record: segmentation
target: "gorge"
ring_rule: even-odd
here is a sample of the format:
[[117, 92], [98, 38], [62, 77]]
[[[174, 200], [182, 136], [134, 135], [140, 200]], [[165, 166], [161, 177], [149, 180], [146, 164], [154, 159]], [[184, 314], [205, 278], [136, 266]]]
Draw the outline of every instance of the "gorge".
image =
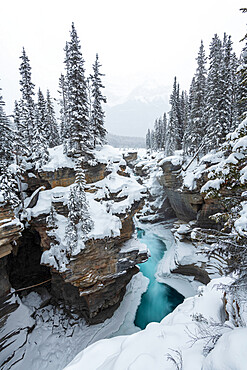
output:
[[[134, 152], [122, 154], [119, 150], [106, 146], [95, 152], [95, 161], [86, 167], [86, 191], [94, 226], [84, 248], [70, 256], [64, 243], [68, 193], [69, 185], [75, 181], [74, 163], [63, 155], [59, 146], [50, 150], [51, 161], [40, 170], [30, 169], [25, 175], [26, 192], [25, 211], [20, 217], [21, 223], [5, 206], [1, 230], [1, 323], [2, 339], [0, 359], [3, 369], [13, 368], [24, 369], [28, 367], [42, 369], [63, 368], [81, 350], [99, 339], [137, 332], [151, 322], [158, 322], [183, 301], [183, 295], [187, 297], [194, 295], [198, 285], [207, 284], [213, 275], [205, 258], [196, 256], [197, 240], [191, 238], [192, 230], [199, 226], [206, 228], [214, 224], [208, 217], [219, 205], [206, 201], [198, 190], [182, 189], [181, 165], [179, 157], [163, 159], [162, 153], [141, 156]], [[177, 217], [173, 230], [174, 236], [170, 233], [167, 252], [163, 259], [166, 242], [154, 231], [158, 224], [163, 230], [162, 222]], [[46, 220], [53, 205], [57, 218], [56, 227], [51, 227]], [[139, 263], [141, 272], [148, 268], [150, 285], [147, 289], [147, 280], [139, 274]], [[35, 347], [36, 342], [41, 353], [37, 358], [32, 358], [31, 354]], [[54, 342], [56, 335], [64, 336], [60, 349]], [[150, 310], [148, 296], [152, 298], [153, 306]], [[183, 282], [179, 287], [172, 277]], [[145, 236], [143, 232], [145, 225], [149, 225]], [[13, 317], [21, 318], [13, 325]], [[137, 236], [133, 234], [136, 222]], [[17, 294], [9, 290], [15, 288]], [[70, 350], [65, 350], [69, 342]], [[151, 258], [146, 262], [151, 251]]]

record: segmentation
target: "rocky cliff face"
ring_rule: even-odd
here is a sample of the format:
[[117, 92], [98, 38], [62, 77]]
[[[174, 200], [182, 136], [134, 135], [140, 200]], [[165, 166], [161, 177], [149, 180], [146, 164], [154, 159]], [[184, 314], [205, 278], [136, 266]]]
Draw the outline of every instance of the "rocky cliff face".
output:
[[1, 297], [8, 293], [11, 287], [6, 269], [7, 261], [7, 257], [11, 252], [15, 253], [16, 249], [15, 244], [16, 240], [20, 238], [23, 226], [15, 216], [13, 211], [10, 206], [6, 205], [1, 207], [0, 208], [0, 297]]
[[182, 169], [182, 165], [178, 164], [173, 164], [171, 159], [163, 162], [160, 166], [162, 170], [162, 175], [158, 178], [163, 187], [171, 205], [178, 219], [188, 222], [192, 220], [197, 220], [197, 226], [204, 228], [218, 228], [214, 221], [208, 217], [223, 210], [222, 205], [217, 200], [207, 199], [200, 193], [201, 185], [208, 180], [205, 176], [198, 180], [194, 190], [190, 190], [183, 185]]
[[[99, 323], [111, 316], [120, 303], [125, 292], [126, 285], [137, 271], [136, 264], [144, 262], [147, 258], [147, 251], [141, 252], [136, 248], [122, 251], [125, 242], [131, 238], [134, 230], [133, 217], [143, 205], [143, 195], [139, 194], [136, 201], [134, 196], [129, 201], [128, 187], [130, 183], [137, 184], [139, 193], [141, 187], [129, 172], [127, 163], [119, 156], [109, 162], [108, 159], [96, 160], [92, 165], [84, 164], [87, 186], [86, 191], [93, 196], [97, 204], [102, 204], [112, 216], [115, 221], [120, 221], [119, 235], [109, 233], [105, 236], [89, 238], [84, 249], [78, 254], [69, 259], [65, 270], [59, 271], [47, 262], [45, 266], [40, 266], [40, 260], [42, 252], [50, 250], [51, 243], [58, 243], [49, 233], [47, 218], [52, 203], [58, 216], [62, 216], [66, 219], [68, 212], [66, 202], [57, 189], [65, 189], [75, 181], [75, 171], [71, 166], [53, 169], [53, 171], [48, 168], [40, 171], [30, 170], [25, 174], [26, 192], [30, 198], [26, 200], [27, 214], [25, 222], [28, 226], [23, 235], [18, 241], [15, 256], [11, 256], [9, 260], [0, 260], [2, 264], [2, 280], [7, 282], [6, 287], [2, 287], [3, 292], [9, 289], [10, 285], [7, 278], [9, 274], [12, 285], [17, 289], [44, 281], [50, 280], [47, 286], [52, 294], [53, 303], [64, 304], [68, 310], [82, 316], [90, 323]], [[3, 228], [2, 236], [0, 240], [6, 248], [2, 252], [10, 253], [12, 249], [11, 242], [20, 237], [21, 224]], [[40, 199], [46, 193], [51, 199], [48, 207], [43, 205]], [[137, 158], [132, 154], [126, 157], [129, 163]], [[5, 208], [1, 218], [7, 219], [8, 212]], [[8, 263], [8, 274], [3, 266]], [[110, 183], [117, 183], [111, 188]], [[49, 195], [54, 190], [53, 195]], [[32, 196], [35, 191], [36, 195]], [[107, 179], [108, 183], [104, 183]]]

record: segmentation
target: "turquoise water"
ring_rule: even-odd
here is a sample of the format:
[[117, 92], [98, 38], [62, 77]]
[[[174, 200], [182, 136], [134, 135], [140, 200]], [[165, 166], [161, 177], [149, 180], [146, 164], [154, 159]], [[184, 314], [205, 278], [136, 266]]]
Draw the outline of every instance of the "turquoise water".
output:
[[147, 245], [151, 253], [151, 257], [144, 263], [139, 265], [141, 271], [150, 281], [147, 291], [142, 296], [141, 303], [138, 308], [135, 320], [135, 325], [143, 329], [151, 322], [160, 322], [164, 317], [175, 309], [177, 305], [183, 302], [184, 297], [175, 290], [166, 284], [158, 283], [155, 277], [158, 263], [162, 258], [166, 249], [165, 243], [155, 235], [150, 233], [145, 234], [145, 230], [138, 229], [137, 232], [138, 238]]

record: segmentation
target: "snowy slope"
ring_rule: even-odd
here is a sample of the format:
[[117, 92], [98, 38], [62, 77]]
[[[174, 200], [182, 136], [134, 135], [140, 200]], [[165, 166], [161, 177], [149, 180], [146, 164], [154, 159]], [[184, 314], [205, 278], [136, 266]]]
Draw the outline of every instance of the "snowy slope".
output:
[[[220, 349], [226, 347], [229, 337], [225, 334], [219, 342], [219, 349], [215, 348], [216, 355], [211, 354], [211, 358], [207, 359], [207, 348], [211, 349], [214, 345], [211, 340], [216, 333], [220, 335], [226, 333], [231, 336], [233, 328], [231, 324], [217, 327], [216, 324], [221, 324], [224, 317], [222, 300], [223, 292], [218, 289], [219, 284], [230, 284], [231, 278], [222, 278], [210, 282], [207, 287], [201, 289], [198, 295], [192, 298], [188, 298], [171, 313], [159, 323], [152, 323], [148, 325], [146, 329], [129, 336], [122, 336], [110, 339], [102, 340], [90, 346], [75, 357], [76, 358], [65, 368], [69, 370], [77, 370], [81, 369], [94, 370], [127, 370], [125, 369], [138, 370], [162, 369], [170, 370], [181, 368], [184, 370], [200, 370], [205, 365], [204, 369], [215, 369], [214, 362], [219, 363]], [[235, 348], [228, 348], [228, 353], [227, 358], [233, 360], [235, 353]], [[246, 364], [246, 356], [241, 349], [236, 351], [243, 356]], [[234, 369], [229, 367], [225, 361], [225, 366], [220, 369]], [[182, 367], [176, 367], [172, 358], [175, 360]], [[246, 330], [238, 336], [244, 337]]]

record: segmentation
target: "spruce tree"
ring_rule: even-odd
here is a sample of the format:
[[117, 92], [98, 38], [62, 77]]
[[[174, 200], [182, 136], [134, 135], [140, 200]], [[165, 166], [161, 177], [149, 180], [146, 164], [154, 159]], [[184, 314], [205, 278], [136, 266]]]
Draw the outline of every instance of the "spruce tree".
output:
[[[233, 99], [232, 70], [233, 67], [232, 62], [232, 44], [231, 37], [224, 34], [223, 42], [222, 47], [222, 54], [221, 73], [220, 71], [221, 79], [221, 96], [219, 109], [220, 111], [220, 119], [222, 130], [222, 135], [221, 142], [224, 140], [227, 134], [230, 130], [232, 126], [232, 109], [235, 104]], [[236, 71], [233, 72], [236, 73]]]
[[146, 136], [146, 148], [147, 150], [151, 149], [151, 136], [150, 129], [148, 129]]
[[10, 171], [9, 166], [13, 161], [14, 157], [14, 148], [13, 146], [14, 134], [10, 124], [10, 122], [5, 113], [4, 108], [5, 104], [3, 100], [2, 95], [0, 95], [0, 133], [1, 131], [0, 140], [0, 204], [8, 204], [13, 207], [16, 207], [19, 203], [17, 182], [14, 174]]
[[35, 116], [35, 106], [33, 98], [34, 92], [34, 85], [31, 80], [31, 69], [30, 62], [27, 56], [24, 47], [23, 49], [21, 57], [20, 57], [22, 61], [19, 69], [21, 76], [20, 84], [21, 88], [20, 89], [22, 96], [20, 101], [21, 119], [21, 123], [23, 131], [23, 135], [26, 145], [29, 150], [29, 154], [33, 153], [32, 152], [33, 140], [33, 136]]
[[93, 226], [93, 222], [90, 216], [88, 209], [88, 204], [86, 199], [85, 188], [86, 183], [85, 178], [84, 172], [82, 166], [82, 161], [83, 160], [79, 159], [76, 165], [76, 179], [74, 184], [70, 188], [70, 192], [68, 204], [68, 224], [66, 230], [66, 237], [68, 245], [68, 250], [72, 253], [78, 251], [84, 246], [84, 242], [88, 233], [89, 233]]
[[60, 144], [60, 140], [57, 122], [56, 120], [54, 107], [50, 94], [49, 90], [47, 90], [46, 102], [45, 111], [45, 125], [46, 129], [45, 131], [45, 135], [44, 135], [47, 141], [48, 145], [48, 147], [52, 148]]
[[162, 118], [162, 122], [161, 139], [161, 149], [165, 150], [167, 130], [167, 119], [166, 114], [165, 112]]
[[231, 98], [231, 103], [230, 105], [231, 113], [230, 131], [234, 131], [237, 127], [241, 120], [241, 115], [238, 109], [238, 101], [240, 88], [238, 76], [237, 72], [239, 67], [239, 61], [235, 53], [232, 53], [231, 59], [230, 64], [231, 62], [231, 82], [232, 86], [231, 93], [232, 91]]
[[183, 154], [185, 155], [189, 155], [193, 154], [193, 149], [192, 142], [193, 138], [192, 134], [194, 126], [193, 123], [194, 123], [191, 116], [192, 108], [194, 104], [195, 88], [195, 76], [194, 76], [191, 83], [189, 92], [188, 105], [188, 120], [187, 125], [185, 129], [182, 146], [183, 148]]
[[216, 33], [210, 45], [210, 49], [209, 62], [210, 63], [207, 81], [206, 92], [206, 104], [205, 117], [207, 124], [206, 129], [206, 133], [205, 144], [207, 149], [217, 148], [222, 141], [225, 133], [221, 123], [220, 108], [221, 110], [222, 77], [222, 71], [221, 67], [222, 61], [222, 44], [217, 34]]
[[68, 106], [68, 95], [69, 97], [68, 89], [68, 85], [67, 80], [63, 74], [61, 74], [59, 81], [59, 90], [60, 98], [59, 102], [60, 106], [60, 133], [61, 141], [64, 143], [66, 139], [70, 138], [69, 127]]
[[185, 133], [184, 146], [186, 153], [191, 155], [195, 154], [201, 145], [205, 135], [204, 113], [205, 109], [206, 89], [206, 80], [207, 76], [206, 63], [206, 59], [203, 41], [201, 41], [200, 49], [199, 50], [197, 59], [197, 68], [196, 73], [193, 79], [190, 90], [189, 105], [189, 112], [188, 127]]
[[8, 167], [7, 162], [0, 160], [0, 204], [7, 204], [14, 208], [18, 206], [20, 202], [18, 195], [18, 187], [15, 175], [12, 173]]
[[38, 97], [36, 107], [36, 128], [38, 125], [38, 130], [43, 136], [45, 139], [48, 136], [46, 131], [47, 131], [45, 120], [46, 120], [46, 102], [44, 98], [44, 96], [40, 88], [39, 87], [38, 93]]
[[45, 138], [46, 130], [45, 118], [46, 112], [46, 103], [43, 94], [39, 88], [38, 93], [38, 102], [36, 108], [35, 125], [33, 129], [32, 148], [32, 157], [35, 162], [36, 169], [40, 169], [43, 165], [47, 163], [49, 158], [48, 147], [47, 139]]
[[[11, 129], [10, 122], [6, 115], [4, 110], [4, 106], [5, 104], [3, 100], [2, 95], [0, 95], [0, 133], [1, 131], [0, 138], [0, 161], [3, 163], [10, 163], [13, 158], [13, 130]], [[1, 92], [1, 87], [0, 89], [0, 94]]]
[[237, 100], [238, 116], [242, 119], [246, 118], [247, 112], [247, 40], [242, 50], [239, 63], [238, 74], [238, 85]]
[[154, 126], [154, 130], [156, 146], [157, 150], [160, 150], [162, 146], [162, 123], [161, 118], [157, 119], [156, 120]]
[[157, 150], [157, 145], [155, 133], [155, 130], [151, 130], [151, 149], [155, 151]]
[[94, 144], [95, 148], [96, 143], [101, 145], [105, 142], [106, 130], [104, 127], [104, 119], [105, 115], [102, 107], [102, 103], [106, 103], [106, 97], [102, 95], [101, 89], [104, 87], [101, 81], [101, 76], [105, 76], [98, 71], [101, 66], [98, 59], [98, 54], [96, 54], [96, 59], [93, 65], [93, 74], [91, 75], [92, 85], [92, 96], [93, 100], [91, 116], [91, 122], [90, 120]]
[[73, 23], [72, 24], [72, 29], [70, 33], [71, 39], [66, 48], [66, 59], [65, 61], [67, 70], [68, 92], [69, 90], [68, 103], [69, 131], [70, 135], [67, 148], [67, 154], [74, 157], [86, 156], [92, 147], [92, 140], [89, 125], [88, 113], [87, 85], [85, 76], [84, 61], [82, 56], [80, 42]]
[[182, 144], [184, 132], [182, 119], [181, 112], [181, 108], [179, 88], [176, 77], [174, 79], [173, 89], [172, 93], [170, 97], [170, 101], [171, 109], [169, 113], [169, 121], [167, 129], [166, 148], [166, 155], [172, 155], [175, 150], [179, 150], [182, 148]]

